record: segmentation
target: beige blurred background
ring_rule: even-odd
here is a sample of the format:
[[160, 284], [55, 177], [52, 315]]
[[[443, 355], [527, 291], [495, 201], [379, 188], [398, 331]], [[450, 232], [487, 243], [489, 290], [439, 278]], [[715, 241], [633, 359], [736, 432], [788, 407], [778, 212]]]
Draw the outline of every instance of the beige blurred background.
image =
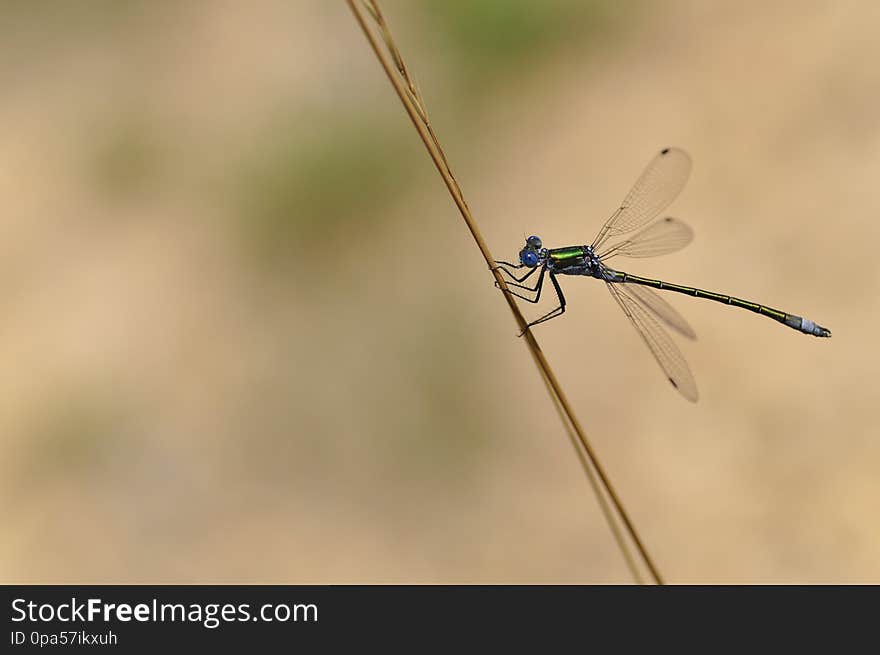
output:
[[[3, 300], [0, 321], [0, 577], [5, 582], [509, 582], [602, 583], [631, 581], [512, 319], [457, 212], [346, 6], [341, 2], [4, 1], [0, 3], [0, 276]], [[383, 8], [422, 91], [466, 196], [496, 256], [514, 258], [525, 234], [539, 233], [550, 246], [589, 242], [659, 147], [687, 148], [696, 163], [689, 185], [670, 212], [692, 224], [698, 236], [685, 252], [656, 260], [621, 261], [619, 268], [745, 297], [809, 317], [834, 330], [831, 340], [810, 339], [743, 311], [677, 296], [668, 299], [697, 329], [699, 341], [681, 344], [697, 379], [702, 399], [694, 406], [675, 394], [614, 302], [595, 280], [564, 279], [570, 312], [538, 329], [538, 336], [660, 568], [670, 582], [880, 582], [879, 274], [876, 267], [880, 222], [880, 7], [877, 2], [614, 2], [610, 0], [389, 2]]]

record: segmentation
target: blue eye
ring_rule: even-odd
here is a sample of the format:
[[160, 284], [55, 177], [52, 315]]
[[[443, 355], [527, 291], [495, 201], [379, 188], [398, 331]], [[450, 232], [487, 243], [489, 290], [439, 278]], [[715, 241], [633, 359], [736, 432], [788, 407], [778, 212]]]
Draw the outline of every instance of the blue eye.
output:
[[527, 238], [527, 244], [536, 249], [540, 249], [542, 246], [542, 240], [537, 236], [533, 235]]
[[536, 252], [530, 251], [522, 251], [520, 257], [521, 263], [530, 268], [534, 268], [538, 263], [538, 256]]

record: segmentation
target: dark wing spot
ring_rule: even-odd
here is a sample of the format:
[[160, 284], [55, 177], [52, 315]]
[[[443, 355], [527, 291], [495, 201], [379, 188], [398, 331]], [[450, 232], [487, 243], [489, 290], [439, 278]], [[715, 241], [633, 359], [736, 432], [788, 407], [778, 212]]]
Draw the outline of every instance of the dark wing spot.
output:
[[667, 222], [672, 222], [674, 219], [671, 217], [666, 217], [665, 220]]
[[672, 378], [668, 378], [669, 382], [671, 383], [674, 388], [678, 389], [678, 387], [676, 383]]
[[661, 154], [664, 155], [668, 154], [670, 152], [670, 148], [667, 147], [662, 150], [661, 149]]

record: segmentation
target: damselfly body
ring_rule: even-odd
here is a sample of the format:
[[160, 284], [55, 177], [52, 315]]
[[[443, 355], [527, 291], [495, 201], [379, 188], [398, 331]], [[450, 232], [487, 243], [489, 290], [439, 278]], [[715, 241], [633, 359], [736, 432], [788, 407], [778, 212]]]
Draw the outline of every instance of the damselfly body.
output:
[[[639, 276], [616, 270], [606, 264], [615, 256], [639, 258], [658, 256], [680, 250], [692, 240], [693, 232], [686, 224], [672, 217], [664, 217], [651, 223], [678, 195], [685, 185], [691, 169], [691, 158], [681, 149], [665, 148], [651, 161], [616, 212], [608, 219], [591, 244], [547, 249], [538, 236], [529, 236], [519, 255], [519, 263], [496, 261], [497, 267], [513, 280], [508, 285], [508, 293], [533, 303], [539, 302], [546, 277], [552, 284], [559, 303], [554, 309], [528, 324], [528, 328], [561, 315], [566, 311], [566, 301], [556, 276], [569, 275], [593, 277], [604, 281], [609, 291], [638, 332], [673, 386], [688, 400], [696, 401], [698, 396], [696, 384], [686, 361], [661, 323], [689, 338], [695, 338], [694, 331], [675, 309], [651, 289], [666, 290], [715, 301], [745, 309], [772, 319], [795, 330], [818, 337], [831, 337], [831, 331], [808, 319], [763, 305], [724, 294]], [[537, 273], [534, 287], [523, 283]], [[514, 270], [529, 269], [520, 277]]]

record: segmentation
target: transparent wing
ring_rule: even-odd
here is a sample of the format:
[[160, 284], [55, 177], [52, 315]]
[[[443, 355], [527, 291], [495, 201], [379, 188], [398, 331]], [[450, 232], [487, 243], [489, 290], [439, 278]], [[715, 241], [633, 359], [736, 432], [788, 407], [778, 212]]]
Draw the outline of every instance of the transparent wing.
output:
[[625, 291], [657, 317], [681, 335], [690, 339], [696, 339], [696, 333], [684, 318], [665, 300], [658, 294], [648, 287], [632, 284], [625, 284]]
[[645, 307], [630, 294], [631, 289], [630, 285], [606, 283], [608, 289], [632, 323], [661, 367], [670, 383], [688, 400], [696, 402], [699, 397], [695, 381], [685, 359], [669, 335]]
[[687, 153], [677, 148], [665, 148], [649, 163], [619, 208], [605, 223], [592, 245], [595, 251], [608, 237], [621, 235], [637, 229], [653, 219], [677, 197], [685, 185], [691, 171], [691, 160]]
[[620, 255], [636, 258], [652, 257], [667, 254], [682, 249], [693, 240], [693, 230], [686, 224], [672, 217], [666, 217], [651, 224], [634, 235], [608, 248], [597, 256], [603, 262], [615, 256]]

